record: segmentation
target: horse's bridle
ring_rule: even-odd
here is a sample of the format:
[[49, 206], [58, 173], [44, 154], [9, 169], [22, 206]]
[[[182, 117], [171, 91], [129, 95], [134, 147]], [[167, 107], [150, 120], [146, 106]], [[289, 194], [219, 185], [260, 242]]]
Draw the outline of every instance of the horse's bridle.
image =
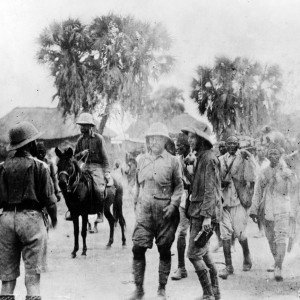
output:
[[70, 181], [73, 176], [74, 176], [75, 172], [75, 168], [73, 165], [73, 171], [71, 175], [66, 171], [62, 171], [58, 173], [58, 181], [61, 175], [66, 175], [67, 179], [67, 192], [75, 192], [77, 188], [80, 178], [79, 172], [76, 176], [76, 178], [73, 184], [70, 187]]

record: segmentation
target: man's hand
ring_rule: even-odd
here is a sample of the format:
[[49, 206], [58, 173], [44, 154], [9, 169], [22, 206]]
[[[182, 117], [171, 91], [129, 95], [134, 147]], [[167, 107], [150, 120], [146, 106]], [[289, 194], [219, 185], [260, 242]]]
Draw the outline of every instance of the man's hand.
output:
[[106, 182], [109, 182], [111, 180], [111, 176], [109, 172], [106, 172], [104, 175]]
[[244, 149], [241, 149], [240, 152], [243, 159], [247, 160], [249, 156], [250, 158], [251, 154], [249, 151], [248, 151]]
[[89, 151], [87, 148], [85, 151], [84, 149], [81, 153], [81, 155], [82, 157], [87, 155], [89, 152]]
[[250, 218], [252, 219], [254, 223], [258, 223], [258, 219], [257, 215], [253, 214], [250, 214]]
[[205, 231], [207, 232], [211, 230], [211, 219], [210, 217], [206, 217], [203, 222], [202, 227], [204, 230]]
[[171, 204], [169, 205], [163, 209], [164, 213], [164, 214], [163, 218], [166, 219], [170, 219], [175, 211], [175, 206]]
[[58, 203], [61, 199], [61, 193], [63, 192], [59, 191], [55, 194], [55, 195], [57, 199], [57, 201]]

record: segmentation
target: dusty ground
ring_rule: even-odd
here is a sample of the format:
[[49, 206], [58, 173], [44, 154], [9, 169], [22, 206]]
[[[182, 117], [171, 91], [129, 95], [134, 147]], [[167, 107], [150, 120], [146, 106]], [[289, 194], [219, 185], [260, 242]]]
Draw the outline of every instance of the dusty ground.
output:
[[[44, 300], [59, 300], [68, 299], [72, 300], [87, 299], [91, 300], [102, 299], [126, 299], [134, 288], [132, 280], [131, 269], [132, 256], [131, 251], [131, 236], [134, 224], [134, 215], [132, 205], [124, 200], [124, 215], [127, 222], [127, 247], [122, 249], [120, 227], [116, 227], [115, 241], [111, 250], [105, 247], [108, 240], [109, 227], [107, 221], [99, 226], [100, 232], [96, 234], [88, 234], [87, 240], [88, 250], [86, 257], [80, 255], [81, 249], [74, 260], [70, 256], [73, 246], [73, 230], [72, 223], [64, 220], [65, 205], [62, 200], [59, 204], [59, 223], [58, 228], [49, 234], [49, 255], [48, 260], [49, 272], [42, 275], [41, 291]], [[239, 244], [236, 245], [236, 251], [233, 255], [233, 262], [236, 273], [227, 280], [220, 280], [222, 295], [222, 299], [227, 300], [243, 299], [250, 300], [279, 299], [277, 300], [299, 299], [297, 292], [300, 287], [300, 248], [298, 244], [294, 247], [293, 252], [287, 255], [284, 266], [284, 280], [281, 284], [274, 281], [271, 273], [266, 272], [267, 267], [272, 264], [272, 258], [265, 238], [254, 238], [253, 236], [257, 231], [256, 225], [249, 221], [249, 242], [253, 260], [253, 269], [249, 272], [242, 272], [242, 252]], [[191, 264], [187, 261], [188, 278], [178, 281], [169, 280], [167, 288], [168, 299], [195, 299], [203, 294]], [[158, 277], [158, 255], [155, 247], [147, 252], [147, 263], [145, 283], [146, 300], [155, 299]], [[17, 299], [24, 299], [25, 291], [24, 284], [24, 273], [22, 269], [22, 275], [18, 280], [16, 289]], [[223, 254], [220, 252], [213, 255], [218, 263], [218, 268], [222, 268]], [[176, 268], [177, 259], [175, 245], [173, 250], [172, 271]], [[214, 237], [211, 242], [215, 242]]]

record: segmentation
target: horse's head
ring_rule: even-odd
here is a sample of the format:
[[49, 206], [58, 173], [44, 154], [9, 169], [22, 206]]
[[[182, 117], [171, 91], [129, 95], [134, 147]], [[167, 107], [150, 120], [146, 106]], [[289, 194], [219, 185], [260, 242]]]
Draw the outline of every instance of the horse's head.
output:
[[55, 150], [56, 155], [59, 159], [57, 163], [57, 169], [59, 185], [62, 191], [66, 191], [71, 177], [72, 177], [75, 172], [75, 167], [74, 163], [72, 159], [73, 155], [73, 151], [70, 147], [66, 150], [63, 152], [56, 147]]

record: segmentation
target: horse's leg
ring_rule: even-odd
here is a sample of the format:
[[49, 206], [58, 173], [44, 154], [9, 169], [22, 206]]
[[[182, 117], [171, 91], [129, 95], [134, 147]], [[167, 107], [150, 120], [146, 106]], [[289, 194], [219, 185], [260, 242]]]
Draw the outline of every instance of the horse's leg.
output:
[[109, 207], [105, 206], [104, 209], [104, 214], [107, 219], [109, 223], [110, 229], [110, 234], [108, 244], [105, 246], [110, 247], [111, 247], [112, 243], [113, 245], [114, 235], [114, 222], [115, 220], [113, 216], [110, 211]]
[[121, 228], [122, 236], [122, 246], [126, 246], [126, 242], [125, 231], [125, 220], [123, 216], [122, 214], [119, 220], [119, 223]]
[[78, 239], [79, 235], [79, 216], [74, 214], [72, 216], [74, 231], [74, 248], [71, 254], [72, 258], [75, 258], [76, 256], [76, 252], [78, 251], [79, 247], [79, 243]]
[[82, 229], [81, 234], [83, 242], [83, 248], [82, 255], [86, 255], [87, 249], [86, 241], [87, 231], [88, 215], [84, 215], [86, 214], [82, 215]]

